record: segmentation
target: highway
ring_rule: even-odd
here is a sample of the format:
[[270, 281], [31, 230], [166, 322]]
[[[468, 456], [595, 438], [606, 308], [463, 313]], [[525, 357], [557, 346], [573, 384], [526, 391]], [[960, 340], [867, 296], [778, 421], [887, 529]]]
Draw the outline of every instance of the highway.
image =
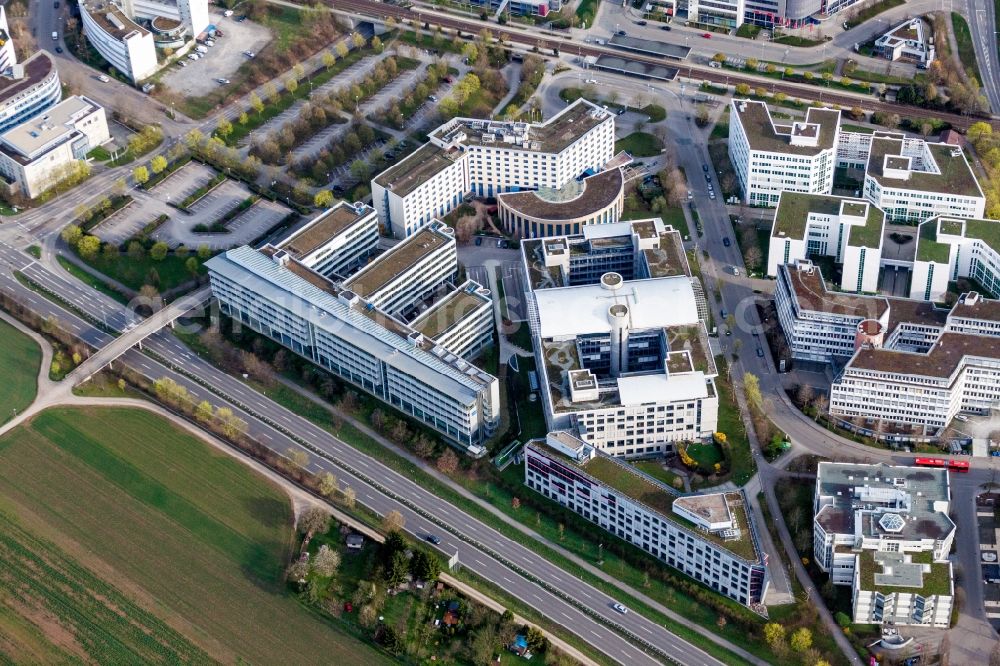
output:
[[[525, 545], [504, 536], [413, 481], [345, 443], [319, 427], [274, 402], [241, 381], [207, 363], [164, 329], [143, 340], [144, 352], [132, 347], [115, 361], [152, 380], [168, 376], [187, 388], [196, 400], [206, 399], [217, 405], [227, 405], [247, 419], [249, 437], [283, 456], [291, 449], [305, 449], [311, 456], [310, 471], [329, 470], [356, 491], [358, 501], [381, 514], [398, 509], [406, 519], [406, 530], [420, 540], [432, 533], [441, 536], [440, 548], [446, 558], [457, 553], [462, 566], [517, 597], [622, 664], [656, 664], [666, 659], [693, 666], [715, 666], [722, 663], [637, 612], [620, 615], [610, 607], [616, 600], [560, 569]], [[56, 275], [16, 249], [0, 243], [0, 261], [24, 273], [42, 287], [61, 294], [64, 299], [119, 332], [137, 321], [124, 307], [83, 285]], [[54, 317], [65, 327], [97, 349], [105, 350], [145, 335], [142, 323], [116, 338], [20, 284], [8, 271], [0, 271], [0, 288], [45, 318]], [[658, 659], [637, 648], [646, 642], [661, 654]], [[621, 626], [632, 638], [610, 630], [608, 623]], [[85, 373], [94, 370], [84, 362]], [[73, 382], [84, 376], [73, 375]]]

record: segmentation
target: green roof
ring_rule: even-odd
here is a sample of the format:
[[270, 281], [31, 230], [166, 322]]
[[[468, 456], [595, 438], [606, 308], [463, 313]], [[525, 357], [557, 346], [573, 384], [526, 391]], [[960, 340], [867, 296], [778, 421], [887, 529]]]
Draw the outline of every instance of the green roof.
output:
[[775, 220], [772, 230], [772, 236], [777, 237], [783, 233], [786, 238], [805, 239], [807, 218], [809, 213], [839, 215], [841, 198], [832, 196], [792, 192], [786, 191], [781, 193], [779, 201], [775, 214]]
[[921, 261], [945, 264], [949, 263], [950, 251], [950, 244], [942, 243], [937, 241], [937, 218], [925, 222], [920, 225], [916, 251], [916, 260]]
[[401, 197], [408, 195], [435, 175], [453, 164], [455, 160], [453, 156], [433, 144], [427, 143], [404, 159], [375, 177], [375, 182]]
[[884, 187], [909, 190], [939, 193], [943, 192], [965, 196], [984, 196], [972, 171], [961, 150], [954, 146], [943, 144], [928, 144], [928, 148], [941, 174], [922, 171], [910, 171], [908, 179], [888, 178], [883, 174], [884, 160], [886, 156], [899, 155], [902, 151], [902, 140], [884, 137], [875, 137], [872, 141], [866, 176], [871, 176]]
[[930, 564], [930, 571], [922, 574], [922, 585], [918, 587], [898, 585], [875, 585], [875, 575], [881, 573], [882, 567], [875, 562], [874, 556], [877, 551], [871, 550], [864, 550], [859, 554], [860, 578], [860, 585], [862, 590], [873, 591], [886, 595], [900, 592], [915, 594], [925, 597], [937, 595], [952, 595], [952, 582], [951, 569], [949, 563], [939, 563], [933, 562], [931, 550], [910, 554], [912, 564]]
[[[864, 226], [851, 226], [848, 239], [848, 245], [855, 247], [877, 248], [881, 246], [884, 226], [884, 213], [874, 204], [867, 205], [868, 214]], [[852, 211], [860, 207], [860, 204], [852, 202], [845, 202], [844, 212], [848, 214], [857, 214]]]
[[1000, 251], [1000, 221], [995, 220], [975, 219], [966, 220], [966, 237], [973, 238], [977, 238], [982, 240], [993, 249]]

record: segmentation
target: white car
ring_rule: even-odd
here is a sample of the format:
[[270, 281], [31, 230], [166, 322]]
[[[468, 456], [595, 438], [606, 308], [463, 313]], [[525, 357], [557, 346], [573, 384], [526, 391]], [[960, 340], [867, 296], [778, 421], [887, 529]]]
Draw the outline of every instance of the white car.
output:
[[244, 51], [242, 54], [248, 58], [252, 59], [255, 57], [255, 53], [251, 51]]
[[230, 80], [225, 78], [220, 78], [216, 79], [218, 83], [222, 85], [226, 85], [230, 83]]
[[588, 79], [584, 82], [587, 84], [596, 84], [598, 83], [596, 79]]
[[615, 603], [611, 606], [614, 610], [624, 615], [628, 613], [628, 609], [620, 603]]
[[199, 56], [196, 54], [192, 53], [187, 56], [190, 60], [194, 61], [199, 59]]

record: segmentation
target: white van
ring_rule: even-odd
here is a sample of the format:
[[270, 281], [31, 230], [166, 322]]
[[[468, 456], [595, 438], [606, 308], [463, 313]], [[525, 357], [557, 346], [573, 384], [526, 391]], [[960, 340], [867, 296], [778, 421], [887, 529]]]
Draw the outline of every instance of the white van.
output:
[[58, 41], [59, 37], [58, 36], [58, 32], [54, 31], [52, 33], [52, 37], [53, 41]]

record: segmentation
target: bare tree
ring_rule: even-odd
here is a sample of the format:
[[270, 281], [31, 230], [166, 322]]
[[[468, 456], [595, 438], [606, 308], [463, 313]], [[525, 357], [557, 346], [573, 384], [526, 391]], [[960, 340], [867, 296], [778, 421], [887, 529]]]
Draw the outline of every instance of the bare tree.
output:
[[331, 517], [329, 513], [321, 507], [317, 506], [311, 506], [304, 511], [300, 516], [297, 523], [297, 529], [302, 533], [308, 536], [312, 536], [316, 534], [323, 534], [329, 530]]
[[382, 527], [385, 532], [399, 531], [402, 530], [405, 525], [405, 519], [400, 512], [396, 510], [392, 510], [385, 515], [382, 520]]

